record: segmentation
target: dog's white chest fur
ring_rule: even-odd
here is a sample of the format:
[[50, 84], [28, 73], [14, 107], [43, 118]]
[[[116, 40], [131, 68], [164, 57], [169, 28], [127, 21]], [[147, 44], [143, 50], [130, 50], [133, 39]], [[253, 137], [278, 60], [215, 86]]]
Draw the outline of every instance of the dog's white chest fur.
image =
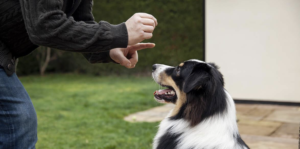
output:
[[167, 133], [170, 133], [176, 135], [180, 134], [177, 139], [178, 143], [177, 144], [176, 149], [213, 149], [211, 148], [220, 149], [243, 149], [244, 147], [239, 146], [235, 138], [236, 138], [235, 134], [238, 134], [238, 129], [236, 124], [235, 107], [232, 99], [226, 91], [227, 97], [227, 111], [219, 115], [215, 115], [203, 121], [194, 127], [190, 127], [189, 122], [182, 119], [176, 120], [170, 120], [169, 118], [172, 111], [170, 113], [159, 125], [159, 130], [154, 139], [153, 149], [157, 149], [159, 142], [161, 137]]

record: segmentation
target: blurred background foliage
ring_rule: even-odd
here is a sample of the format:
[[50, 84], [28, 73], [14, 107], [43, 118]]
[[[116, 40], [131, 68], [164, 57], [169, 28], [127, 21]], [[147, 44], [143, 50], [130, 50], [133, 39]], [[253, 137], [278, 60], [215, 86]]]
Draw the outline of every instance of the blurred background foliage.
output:
[[[152, 64], [157, 63], [161, 63], [171, 65], [176, 65], [185, 60], [193, 58], [199, 59], [203, 59], [204, 41], [204, 0], [198, 0], [133, 0], [95, 0], [93, 10], [94, 16], [96, 21], [104, 20], [113, 24], [118, 24], [125, 21], [137, 12], [145, 12], [154, 15], [157, 19], [159, 23], [154, 32], [152, 39], [143, 42], [154, 42], [157, 46], [153, 49], [146, 49], [139, 52], [139, 61], [135, 69], [130, 70], [116, 64], [91, 64], [79, 53], [65, 52], [54, 49], [51, 49], [51, 60], [46, 69], [46, 73], [65, 73], [69, 72], [74, 73], [80, 73], [98, 75], [103, 75], [114, 74], [118, 75], [141, 74], [141, 75], [146, 74], [151, 71]], [[41, 47], [30, 54], [19, 59], [17, 71], [18, 75], [27, 75], [40, 73], [41, 63], [41, 56], [46, 48]]]

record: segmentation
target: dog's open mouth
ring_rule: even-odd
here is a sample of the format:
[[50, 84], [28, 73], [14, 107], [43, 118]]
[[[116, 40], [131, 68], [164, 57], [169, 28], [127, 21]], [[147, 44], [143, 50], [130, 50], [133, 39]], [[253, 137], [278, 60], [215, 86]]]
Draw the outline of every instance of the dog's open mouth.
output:
[[162, 103], [169, 102], [174, 102], [176, 100], [177, 96], [175, 90], [171, 87], [167, 86], [166, 85], [167, 89], [163, 89], [155, 91], [154, 94], [155, 99], [157, 99], [157, 101]]

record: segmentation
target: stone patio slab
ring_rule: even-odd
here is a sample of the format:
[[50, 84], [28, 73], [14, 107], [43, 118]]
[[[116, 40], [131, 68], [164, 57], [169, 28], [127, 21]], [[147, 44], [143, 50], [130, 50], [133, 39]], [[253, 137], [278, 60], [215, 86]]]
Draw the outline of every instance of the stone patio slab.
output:
[[256, 107], [254, 108], [253, 108], [245, 113], [242, 112], [242, 113], [239, 111], [237, 111], [237, 117], [238, 119], [255, 120], [257, 121], [261, 120], [267, 116], [274, 111], [272, 110], [274, 109], [265, 109]]
[[[300, 124], [300, 107], [290, 106], [267, 105], [249, 104], [236, 104], [238, 123], [240, 133], [245, 142], [253, 149], [298, 149], [299, 122]], [[127, 121], [134, 122], [158, 122], [164, 119], [172, 108], [175, 106], [171, 104], [166, 105], [154, 108], [144, 111], [135, 113], [123, 118]]]
[[236, 104], [235, 107], [236, 105], [236, 109], [237, 113], [242, 114], [246, 114], [253, 109], [257, 107], [257, 105], [242, 104]]
[[264, 119], [264, 120], [275, 121], [281, 122], [292, 123], [299, 124], [300, 122], [300, 111], [292, 110], [275, 110], [265, 118]]
[[251, 149], [298, 149], [298, 139], [292, 139], [276, 137], [261, 136], [253, 135], [241, 135], [242, 138]]
[[298, 139], [299, 137], [299, 124], [287, 123], [285, 123], [281, 125], [271, 136], [276, 137], [287, 138], [291, 138]]
[[166, 104], [166, 105], [158, 107], [153, 108], [145, 111], [135, 113], [125, 117], [124, 119], [125, 121], [134, 122], [158, 122], [164, 119], [168, 114], [174, 107], [174, 105], [172, 104]]
[[267, 136], [270, 135], [278, 129], [281, 125], [281, 123], [277, 122], [267, 121], [263, 121], [245, 120], [240, 120], [238, 123], [239, 132], [242, 134], [253, 135]]

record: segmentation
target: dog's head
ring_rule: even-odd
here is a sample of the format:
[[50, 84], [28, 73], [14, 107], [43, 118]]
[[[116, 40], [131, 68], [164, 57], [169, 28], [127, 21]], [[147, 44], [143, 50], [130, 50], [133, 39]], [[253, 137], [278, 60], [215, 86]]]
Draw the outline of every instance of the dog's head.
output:
[[183, 118], [191, 122], [191, 125], [194, 126], [201, 122], [202, 120], [219, 112], [223, 112], [226, 107], [225, 100], [224, 83], [222, 75], [218, 70], [218, 68], [215, 64], [211, 63], [206, 63], [202, 61], [192, 59], [181, 63], [175, 67], [159, 64], [153, 65], [153, 70], [152, 75], [155, 81], [162, 86], [168, 88], [161, 90], [155, 91], [154, 95], [156, 100], [161, 103], [173, 103], [176, 105], [173, 111], [171, 119], [178, 119]]

